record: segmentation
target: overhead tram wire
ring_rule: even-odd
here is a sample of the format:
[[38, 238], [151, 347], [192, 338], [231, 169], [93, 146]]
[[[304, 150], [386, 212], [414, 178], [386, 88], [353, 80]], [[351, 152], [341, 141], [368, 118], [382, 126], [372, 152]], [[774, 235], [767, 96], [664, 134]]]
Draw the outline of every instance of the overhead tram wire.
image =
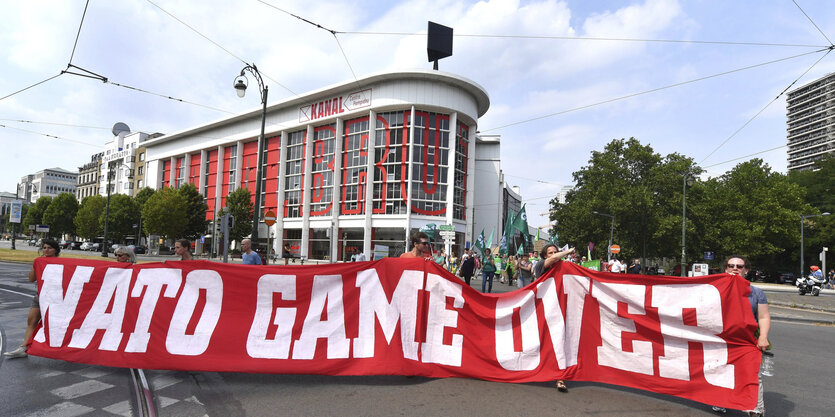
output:
[[84, 21], [89, 4], [89, 0], [87, 0], [85, 4], [84, 10], [79, 25], [76, 38], [74, 43], [69, 61], [69, 64], [72, 64], [72, 62], [79, 38], [80, 38], [80, 34]]
[[267, 2], [262, 0], [257, 0], [261, 3], [267, 6], [275, 9], [290, 16], [323, 30], [329, 32], [334, 38], [344, 58], [355, 81], [358, 81], [356, 74], [337, 36], [338, 33], [344, 33], [323, 26], [319, 24], [292, 13]]
[[1, 98], [0, 97], [0, 101], [10, 97], [34, 87], [49, 81], [62, 75], [63, 75], [63, 72], [51, 77], [19, 90], [9, 94]]
[[83, 125], [79, 125], [63, 123], [51, 122], [36, 121], [17, 119], [10, 119], [0, 118], [0, 121], [13, 122], [32, 124], [52, 125], [55, 126], [71, 127], [88, 129], [111, 130], [111, 127], [104, 127]]
[[[559, 40], [582, 41], [602, 41], [667, 43], [700, 44], [706, 44], [736, 46], [754, 46], [808, 48], [823, 48], [829, 45], [797, 44], [753, 42], [723, 41], [689, 40], [661, 39], [625, 38], [581, 37], [549, 35], [507, 35], [485, 34], [465, 34], [455, 33], [453, 37], [493, 38], [528, 39]], [[425, 36], [426, 32], [382, 32], [360, 31], [340, 31], [341, 34], [360, 35], [401, 36]]]
[[[149, 3], [175, 20], [222, 50], [231, 56], [240, 61], [245, 65], [250, 65], [250, 64], [221, 45], [188, 24], [152, 1], [150, 0], [145, 0]], [[259, 70], [262, 76], [266, 77], [277, 85], [283, 88], [297, 97], [298, 94], [286, 86]]]
[[735, 69], [686, 81], [668, 85], [622, 96], [586, 105], [523, 120], [511, 123], [488, 129], [480, 129], [481, 132], [485, 132], [498, 130], [517, 125], [548, 118], [610, 103], [664, 90], [714, 78], [759, 67], [793, 59], [825, 51], [831, 50], [829, 46], [826, 48], [778, 59], [748, 66]]
[[772, 104], [775, 102], [803, 77], [809, 72], [833, 50], [834, 46], [826, 49], [826, 53], [817, 60], [785, 88], [775, 97], [770, 101], [760, 110], [750, 118], [704, 158], [697, 164], [700, 165], [721, 148], [761, 114]]
[[795, 0], [792, 0], [793, 2], [804, 15], [811, 23], [821, 34], [827, 41], [832, 47], [833, 43], [828, 37], [803, 9]]
[[0, 128], [3, 128], [20, 131], [32, 134], [43, 136], [50, 138], [67, 141], [70, 142], [89, 146], [101, 149], [105, 148], [103, 146], [86, 142], [48, 134], [24, 129], [17, 128], [0, 124]]
[[701, 167], [701, 168], [706, 169], [736, 161], [746, 159], [754, 156], [784, 148], [785, 148], [789, 145], [786, 144], [764, 150], [743, 156], [735, 158], [721, 162]]

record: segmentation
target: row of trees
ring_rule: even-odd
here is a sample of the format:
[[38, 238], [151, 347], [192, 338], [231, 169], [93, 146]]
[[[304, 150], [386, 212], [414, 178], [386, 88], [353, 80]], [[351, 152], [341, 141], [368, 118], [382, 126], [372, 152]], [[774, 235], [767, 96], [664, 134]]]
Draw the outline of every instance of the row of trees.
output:
[[[593, 151], [587, 165], [572, 174], [577, 187], [567, 195], [563, 205], [557, 199], [551, 200], [551, 221], [556, 223], [551, 232], [559, 232], [560, 241], [582, 247], [594, 241], [604, 256], [609, 238], [611, 218], [594, 214], [595, 211], [615, 216], [614, 243], [621, 245], [623, 257], [681, 258], [682, 209], [683, 193], [686, 185], [686, 260], [703, 262], [704, 252], [714, 252], [718, 263], [725, 256], [732, 254], [748, 255], [759, 269], [794, 271], [799, 263], [800, 214], [814, 214], [835, 209], [835, 203], [832, 190], [835, 184], [834, 159], [819, 161], [819, 170], [786, 175], [775, 172], [759, 158], [738, 164], [722, 176], [702, 180], [698, 176], [704, 172], [692, 159], [677, 153], [662, 156], [633, 138], [610, 141], [602, 151]], [[826, 217], [816, 217], [805, 224], [807, 265], [816, 260], [820, 248], [835, 238], [835, 221]]]
[[[159, 190], [144, 188], [133, 197], [121, 194], [111, 194], [109, 212], [106, 208], [107, 204], [106, 198], [98, 195], [87, 197], [79, 204], [72, 193], [62, 193], [55, 197], [41, 197], [34, 204], [24, 207], [22, 229], [27, 230], [29, 225], [44, 224], [50, 226], [49, 237], [59, 237], [64, 235], [77, 236], [83, 239], [94, 239], [103, 235], [106, 217], [108, 222], [108, 239], [122, 241], [131, 236], [137, 236], [141, 232], [145, 235], [156, 235], [172, 238], [196, 239], [205, 234], [207, 227], [206, 215], [207, 207], [202, 196], [192, 184], [186, 184], [176, 189], [165, 187]], [[237, 241], [250, 233], [253, 207], [249, 190], [244, 188], [231, 193], [227, 199], [227, 208], [235, 218], [235, 226], [230, 236]]]

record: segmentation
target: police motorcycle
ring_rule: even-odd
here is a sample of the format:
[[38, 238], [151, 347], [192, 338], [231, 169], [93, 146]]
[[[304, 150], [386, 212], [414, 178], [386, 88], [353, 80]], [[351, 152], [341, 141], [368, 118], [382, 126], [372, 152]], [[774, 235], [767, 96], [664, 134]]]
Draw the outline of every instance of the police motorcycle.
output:
[[808, 276], [804, 277], [802, 276], [798, 277], [795, 284], [798, 289], [799, 295], [805, 295], [806, 293], [810, 293], [814, 296], [818, 296], [825, 282], [826, 282], [824, 278], [819, 278], [813, 274], [809, 274]]

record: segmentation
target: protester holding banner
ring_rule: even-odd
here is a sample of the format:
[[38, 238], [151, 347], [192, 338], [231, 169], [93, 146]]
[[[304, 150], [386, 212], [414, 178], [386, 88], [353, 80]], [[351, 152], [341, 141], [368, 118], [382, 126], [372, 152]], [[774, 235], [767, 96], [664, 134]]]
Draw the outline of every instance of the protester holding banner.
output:
[[532, 264], [529, 259], [527, 255], [523, 255], [518, 258], [517, 264], [518, 274], [517, 285], [519, 289], [531, 283], [532, 281]]
[[187, 239], [180, 239], [175, 241], [174, 250], [175, 254], [181, 257], [181, 260], [193, 260], [192, 255], [190, 251], [190, 241]]
[[[25, 331], [23, 343], [16, 349], [12, 351], [4, 353], [4, 356], [11, 358], [20, 358], [27, 357], [28, 342], [30, 338], [41, 318], [41, 313], [39, 301], [39, 296], [36, 294], [33, 299], [30, 308], [27, 319], [27, 327]], [[50, 239], [43, 239], [41, 251], [43, 257], [55, 257], [59, 256], [61, 249], [57, 241]], [[28, 278], [30, 282], [36, 282], [36, 277], [34, 267], [28, 272]]]
[[[764, 292], [758, 287], [751, 285], [748, 299], [751, 306], [754, 317], [757, 322], [758, 327], [756, 335], [757, 339], [757, 348], [764, 352], [769, 349], [771, 346], [768, 336], [770, 329], [770, 316], [767, 298]], [[741, 256], [733, 255], [726, 260], [725, 265], [725, 272], [745, 278], [749, 272], [750, 264], [747, 259]], [[758, 377], [758, 396], [757, 405], [754, 410], [747, 410], [748, 415], [752, 417], [760, 417], [765, 415], [763, 396], [762, 365], [765, 361], [762, 361]], [[726, 409], [714, 406], [712, 410], [724, 413]]]
[[[552, 244], [547, 244], [542, 249], [540, 253], [542, 260], [536, 263], [534, 267], [533, 276], [534, 281], [546, 272], [560, 260], [567, 255], [574, 253], [575, 249], [571, 248], [563, 251], [558, 251], [556, 246]], [[567, 392], [567, 387], [564, 380], [556, 380], [556, 388], [561, 392]]]
[[431, 256], [429, 242], [429, 238], [426, 233], [418, 231], [411, 235], [412, 250], [400, 255], [401, 258], [428, 258]]
[[114, 252], [117, 262], [136, 264], [136, 256], [134, 252], [130, 247], [124, 246], [119, 246]]

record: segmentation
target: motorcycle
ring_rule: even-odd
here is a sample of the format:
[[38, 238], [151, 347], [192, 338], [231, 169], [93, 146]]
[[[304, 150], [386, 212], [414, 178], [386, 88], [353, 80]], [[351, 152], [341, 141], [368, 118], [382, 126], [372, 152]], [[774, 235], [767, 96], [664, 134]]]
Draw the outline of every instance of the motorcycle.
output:
[[805, 295], [807, 292], [814, 296], [818, 296], [823, 286], [826, 281], [822, 278], [819, 278], [811, 274], [805, 277], [798, 277], [795, 284], [798, 289], [799, 295]]

